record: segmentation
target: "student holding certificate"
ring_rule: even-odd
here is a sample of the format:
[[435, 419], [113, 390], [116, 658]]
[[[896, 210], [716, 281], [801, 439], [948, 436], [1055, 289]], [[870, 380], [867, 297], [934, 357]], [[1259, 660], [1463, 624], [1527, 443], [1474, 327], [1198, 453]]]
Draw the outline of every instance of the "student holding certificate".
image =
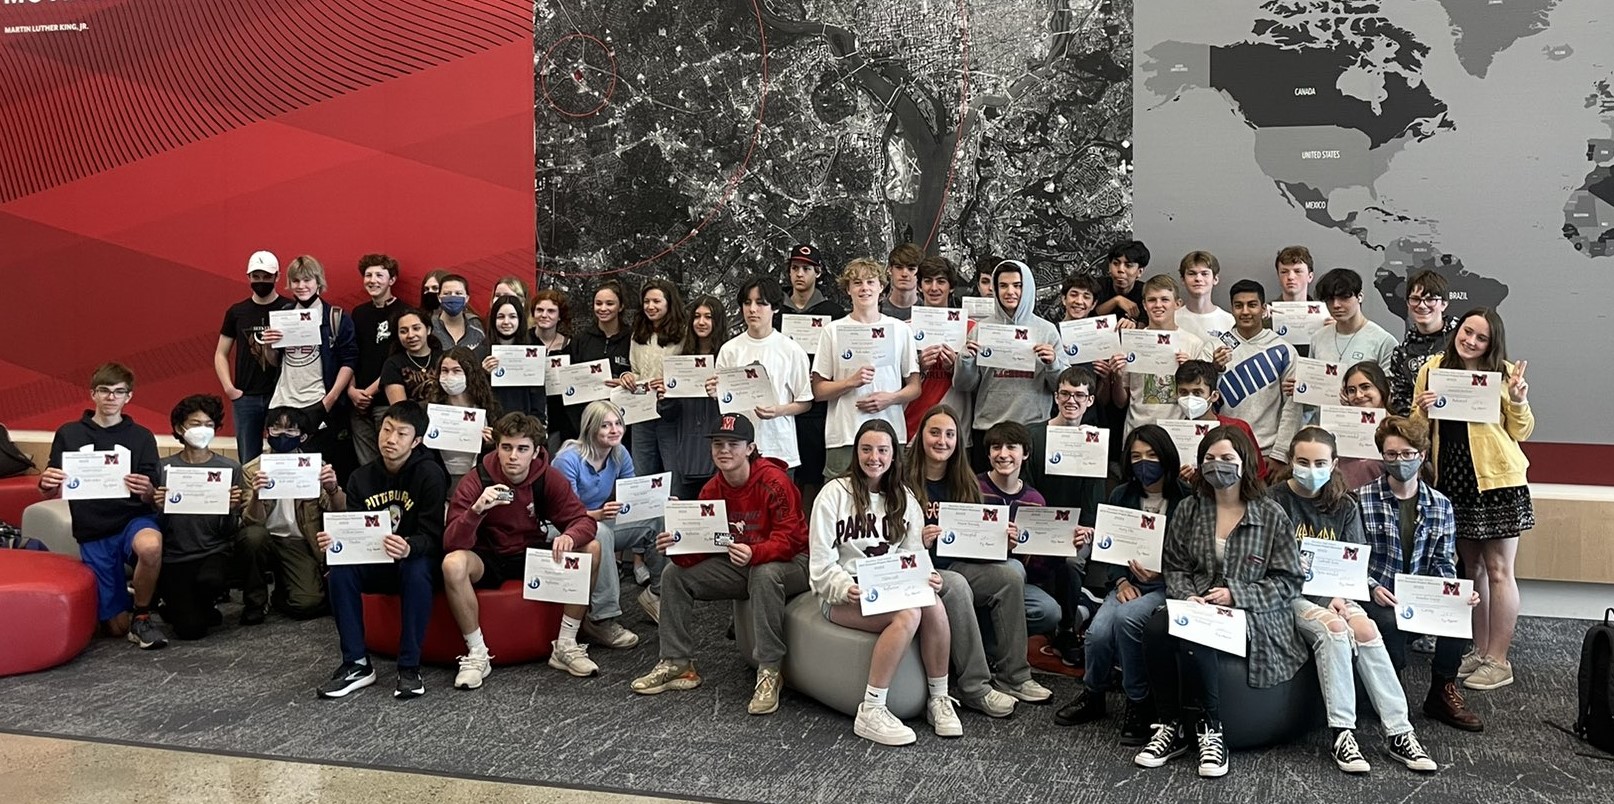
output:
[[[571, 343], [567, 351], [572, 366], [604, 359], [608, 361], [610, 377], [618, 377], [631, 369], [630, 347], [631, 329], [622, 321], [628, 293], [621, 282], [615, 279], [606, 279], [598, 285], [592, 296], [591, 315], [575, 324]], [[582, 417], [587, 405], [576, 404], [563, 407], [563, 413], [570, 434], [582, 433]]]
[[1410, 275], [1406, 281], [1405, 298], [1407, 326], [1400, 345], [1395, 348], [1389, 362], [1384, 368], [1390, 379], [1390, 393], [1386, 395], [1384, 407], [1397, 415], [1410, 415], [1416, 379], [1420, 370], [1429, 359], [1443, 352], [1450, 334], [1458, 324], [1457, 318], [1447, 317], [1449, 283], [1445, 277], [1433, 269], [1424, 269]]
[[[1310, 644], [1314, 656], [1330, 728], [1334, 731], [1332, 759], [1346, 773], [1366, 773], [1372, 770], [1353, 733], [1356, 725], [1356, 681], [1360, 679], [1383, 726], [1388, 754], [1415, 771], [1433, 771], [1439, 768], [1422, 747], [1407, 716], [1407, 701], [1379, 629], [1356, 599], [1301, 596], [1292, 601], [1296, 627]], [[1336, 438], [1322, 428], [1310, 426], [1301, 429], [1290, 443], [1290, 467], [1275, 478], [1268, 496], [1289, 514], [1297, 543], [1306, 538], [1359, 545], [1365, 542], [1361, 514], [1336, 466]]]
[[[1175, 370], [1163, 375], [1130, 368], [1124, 360], [1117, 364], [1118, 370], [1112, 386], [1112, 402], [1127, 409], [1126, 433], [1161, 419], [1174, 418], [1178, 415], [1178, 395], [1174, 378]], [[1211, 348], [1196, 335], [1180, 328], [1176, 322], [1177, 304], [1180, 298], [1177, 281], [1167, 274], [1152, 276], [1144, 285], [1144, 307], [1147, 317], [1147, 329], [1171, 333], [1175, 350], [1175, 366], [1194, 359], [1210, 359]]]
[[[1296, 635], [1291, 604], [1302, 586], [1298, 546], [1293, 537], [1293, 525], [1280, 506], [1264, 496], [1264, 488], [1255, 471], [1253, 446], [1242, 430], [1219, 426], [1206, 435], [1199, 447], [1199, 476], [1193, 497], [1183, 502], [1169, 521], [1163, 563], [1168, 597], [1244, 610], [1248, 629], [1247, 658], [1249, 687], [1264, 690], [1287, 680], [1304, 664], [1310, 653]], [[1198, 689], [1203, 716], [1198, 725], [1199, 776], [1220, 777], [1228, 772], [1228, 755], [1220, 719], [1220, 653], [1167, 633], [1167, 617], [1163, 608], [1150, 619], [1145, 641], [1160, 726], [1134, 761], [1141, 767], [1158, 767], [1189, 750], [1192, 741], [1186, 725], [1195, 712], [1184, 704], [1183, 688]]]
[[[544, 346], [553, 366], [555, 357], [565, 356], [568, 361], [571, 342], [572, 321], [569, 303], [565, 294], [552, 288], [534, 291], [530, 305], [531, 330], [533, 342]], [[570, 419], [565, 411], [564, 398], [557, 393], [550, 395], [549, 381], [553, 374], [553, 368], [546, 372], [546, 417], [546, 429], [549, 433], [551, 454], [560, 442], [575, 435], [575, 430], [570, 429]]]
[[488, 425], [500, 417], [503, 412], [493, 394], [488, 375], [470, 349], [460, 345], [450, 350], [439, 359], [437, 370], [437, 381], [427, 397], [428, 403], [483, 410], [481, 434], [482, 451], [473, 452], [444, 449], [437, 450], [449, 475], [450, 488], [455, 487], [463, 476], [472, 470], [481, 456], [491, 447], [492, 431]]
[[[263, 499], [260, 495], [271, 479], [263, 470], [261, 456], [247, 463], [242, 469], [243, 479], [249, 490], [242, 512], [243, 540], [265, 542], [272, 553], [269, 561], [274, 587], [269, 603], [272, 608], [290, 618], [300, 620], [323, 616], [329, 611], [325, 586], [324, 553], [317, 547], [316, 536], [323, 528], [323, 514], [336, 511], [333, 494], [340, 488], [333, 468], [328, 462], [320, 466], [318, 496], [310, 499]], [[263, 434], [269, 450], [263, 455], [287, 455], [301, 452], [307, 440], [308, 419], [299, 408], [281, 407], [268, 410]], [[243, 610], [243, 620], [251, 612]]]
[[[662, 458], [665, 468], [673, 473], [674, 486], [672, 496], [683, 500], [694, 499], [716, 472], [706, 435], [718, 420], [719, 408], [717, 401], [700, 387], [704, 395], [692, 397], [667, 396], [665, 377], [658, 393], [657, 410], [664, 423], [663, 434], [673, 446], [662, 448]], [[709, 355], [707, 364], [715, 370], [716, 358], [728, 341], [728, 319], [724, 305], [715, 297], [706, 294], [695, 299], [681, 351], [681, 359], [692, 360]], [[790, 446], [795, 447], [794, 438], [790, 438]]]
[[[773, 329], [783, 332], [785, 315], [809, 317], [826, 323], [846, 316], [846, 312], [839, 304], [825, 297], [819, 286], [824, 274], [822, 254], [811, 244], [797, 244], [791, 250], [787, 260], [786, 275], [789, 292], [785, 294], [774, 316]], [[824, 481], [826, 417], [829, 405], [823, 401], [814, 401], [808, 411], [795, 417], [795, 430], [800, 464], [797, 468], [795, 480], [802, 492], [804, 505], [810, 507], [817, 491]], [[810, 361], [816, 353], [818, 342], [815, 338], [811, 345], [801, 344]], [[778, 376], [770, 369], [770, 378]]]
[[[1346, 407], [1386, 410], [1391, 394], [1390, 382], [1383, 367], [1375, 361], [1362, 361], [1345, 370], [1342, 384], [1341, 399]], [[1385, 474], [1382, 461], [1376, 458], [1362, 458], [1340, 457], [1336, 463], [1336, 471], [1343, 475], [1347, 488], [1354, 490], [1374, 481]]]
[[[916, 734], [885, 707], [890, 681], [909, 643], [918, 635], [929, 694], [926, 716], [939, 737], [961, 737], [963, 730], [948, 690], [950, 631], [948, 615], [941, 599], [927, 606], [868, 616], [861, 613], [860, 602], [863, 596], [855, 573], [860, 559], [885, 555], [894, 551], [922, 551], [923, 510], [896, 465], [899, 443], [892, 425], [880, 418], [863, 422], [853, 440], [855, 456], [848, 473], [827, 483], [819, 494], [810, 519], [809, 572], [811, 588], [821, 601], [825, 618], [841, 626], [879, 634], [872, 657], [864, 701], [859, 705], [854, 724], [855, 735], [883, 745], [907, 745], [916, 741]], [[933, 571], [928, 583], [935, 592], [945, 592], [943, 576]]]
[[[688, 327], [688, 314], [677, 285], [665, 278], [655, 277], [647, 280], [641, 289], [640, 314], [636, 319], [628, 346], [630, 370], [619, 375], [621, 389], [634, 390], [640, 383], [649, 382], [649, 392], [658, 393], [664, 390], [664, 358], [681, 354]], [[677, 448], [678, 440], [670, 425], [666, 425], [658, 418], [639, 422], [629, 430], [629, 449], [634, 459], [636, 476], [649, 476], [666, 470], [663, 453]]]
[[[1413, 418], [1431, 422], [1430, 464], [1435, 468], [1435, 486], [1450, 499], [1456, 515], [1457, 551], [1481, 601], [1473, 613], [1473, 656], [1464, 662], [1464, 687], [1487, 691], [1513, 683], [1513, 674], [1508, 655], [1519, 611], [1519, 594], [1514, 572], [1519, 535], [1536, 524], [1526, 476], [1529, 463], [1518, 444], [1532, 435], [1535, 420], [1527, 398], [1526, 361], [1509, 363], [1503, 321], [1492, 309], [1478, 308], [1463, 315], [1443, 354], [1429, 360], [1419, 372], [1415, 388]], [[1437, 395], [1429, 390], [1431, 372], [1456, 368], [1470, 373], [1475, 384], [1489, 378], [1472, 372], [1495, 372], [1502, 387], [1493, 391], [1498, 412], [1490, 423], [1442, 419], [1436, 409]]]
[[[493, 347], [533, 347], [547, 358], [547, 354], [534, 339], [529, 329], [528, 316], [522, 298], [510, 295], [501, 295], [494, 299], [489, 311], [491, 330], [483, 344], [474, 352], [481, 357], [481, 366], [492, 378], [500, 367], [499, 357], [494, 354]], [[546, 391], [541, 380], [537, 385], [509, 385], [492, 387], [492, 394], [503, 412], [522, 412], [541, 417], [547, 415]]]
[[[782, 460], [789, 469], [797, 469], [799, 482], [808, 455], [801, 450], [807, 441], [815, 441], [820, 452], [825, 439], [822, 427], [801, 434], [800, 428], [808, 427], [814, 391], [808, 354], [801, 346], [775, 329], [774, 321], [785, 300], [778, 283], [770, 277], [756, 276], [745, 281], [736, 298], [745, 329], [726, 341], [718, 351], [716, 366], [720, 369], [760, 364], [766, 370], [772, 393], [770, 403], [740, 412], [756, 424], [758, 449], [764, 455]], [[711, 381], [709, 393], [716, 397], [716, 382]], [[706, 433], [709, 425], [695, 433]]]
[[[959, 352], [950, 344], [928, 341], [919, 348], [919, 364], [923, 374], [920, 396], [904, 407], [908, 435], [911, 440], [920, 431], [920, 418], [936, 405], [947, 404], [969, 421], [973, 395], [953, 389], [954, 369], [959, 359]], [[919, 263], [920, 305], [926, 308], [953, 308], [953, 290], [957, 282], [957, 273], [951, 261], [939, 256], [929, 256]], [[965, 336], [976, 324], [961, 313]]]
[[970, 462], [975, 472], [985, 471], [987, 462], [983, 444], [984, 432], [998, 422], [1013, 421], [1028, 426], [1045, 421], [1053, 402], [1058, 376], [1064, 365], [1060, 350], [1060, 338], [1057, 326], [1035, 314], [1036, 282], [1032, 271], [1025, 263], [1015, 260], [1002, 260], [992, 269], [996, 306], [991, 317], [979, 323], [1027, 327], [1034, 357], [1030, 371], [978, 366], [977, 358], [980, 351], [979, 328], [972, 328], [967, 336], [964, 352], [960, 353], [953, 380], [955, 389], [974, 396]]
[[270, 347], [266, 357], [280, 369], [268, 407], [287, 405], [301, 408], [323, 425], [312, 437], [312, 450], [328, 453], [337, 444], [339, 432], [346, 429], [348, 401], [346, 391], [352, 380], [358, 357], [358, 350], [353, 319], [340, 308], [324, 300], [322, 295], [328, 288], [323, 266], [313, 256], [303, 255], [292, 260], [286, 267], [286, 287], [295, 304], [288, 311], [308, 312], [318, 323], [319, 335], [317, 344], [280, 348], [281, 331], [271, 328], [263, 332], [262, 341]]

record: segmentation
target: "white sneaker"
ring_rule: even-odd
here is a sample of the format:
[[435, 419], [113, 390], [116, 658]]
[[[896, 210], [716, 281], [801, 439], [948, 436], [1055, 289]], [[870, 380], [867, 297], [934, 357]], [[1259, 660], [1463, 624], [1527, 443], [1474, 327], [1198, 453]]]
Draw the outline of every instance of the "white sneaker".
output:
[[552, 653], [547, 663], [552, 667], [565, 671], [576, 677], [588, 677], [598, 674], [598, 665], [588, 657], [586, 647], [575, 642], [564, 643], [560, 640], [555, 640], [552, 644]]
[[491, 674], [490, 654], [484, 649], [470, 652], [466, 655], [458, 657], [459, 669], [454, 681], [454, 688], [465, 690], [473, 690], [481, 687], [486, 677]]
[[917, 738], [914, 731], [905, 725], [884, 706], [877, 706], [865, 702], [859, 704], [854, 723], [854, 733], [858, 736], [879, 744], [891, 746], [900, 746], [915, 743]]
[[644, 563], [636, 563], [633, 567], [633, 575], [636, 583], [642, 586], [648, 584], [651, 578], [650, 572]]
[[1049, 702], [1053, 692], [1032, 679], [1028, 679], [1018, 684], [1012, 684], [1001, 682], [994, 682], [994, 688], [1020, 701], [1035, 704], [1043, 704]]
[[962, 701], [963, 705], [981, 712], [993, 718], [1000, 718], [1007, 717], [1013, 714], [1015, 710], [1017, 699], [989, 686], [981, 696], [974, 698], [967, 698]]
[[580, 631], [583, 638], [592, 644], [597, 644], [603, 647], [617, 649], [624, 649], [636, 646], [640, 640], [636, 634], [621, 626], [615, 618], [598, 621], [590, 620], [585, 618], [581, 625]]
[[951, 738], [963, 736], [962, 725], [956, 712], [957, 701], [948, 696], [939, 696], [929, 698], [926, 711], [926, 719], [933, 727], [936, 735], [940, 737]]
[[661, 602], [659, 596], [647, 587], [637, 597], [638, 602], [650, 619], [659, 626], [661, 607]]

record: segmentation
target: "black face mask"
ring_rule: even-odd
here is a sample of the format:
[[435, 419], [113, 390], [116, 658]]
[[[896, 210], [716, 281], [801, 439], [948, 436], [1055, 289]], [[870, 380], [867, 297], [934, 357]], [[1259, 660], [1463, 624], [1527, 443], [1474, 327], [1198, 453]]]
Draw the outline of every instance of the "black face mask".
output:
[[273, 281], [259, 282], [255, 281], [248, 284], [255, 295], [261, 298], [265, 298], [274, 294], [275, 290], [275, 284]]
[[421, 298], [420, 309], [427, 312], [435, 312], [439, 307], [439, 298], [437, 293], [427, 293], [423, 292]]

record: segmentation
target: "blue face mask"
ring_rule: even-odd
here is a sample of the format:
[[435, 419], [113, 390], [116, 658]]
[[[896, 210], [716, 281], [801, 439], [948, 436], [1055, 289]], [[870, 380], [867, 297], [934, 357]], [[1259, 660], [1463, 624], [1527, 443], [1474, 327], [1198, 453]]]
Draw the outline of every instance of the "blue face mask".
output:
[[1296, 466], [1291, 467], [1291, 477], [1310, 494], [1316, 494], [1331, 480], [1333, 465], [1305, 466]]
[[1139, 460], [1131, 463], [1133, 474], [1142, 485], [1148, 486], [1160, 481], [1164, 475], [1164, 469], [1161, 463], [1155, 460]]
[[468, 297], [462, 296], [442, 296], [439, 300], [442, 311], [452, 316], [460, 315], [465, 309], [467, 305]]

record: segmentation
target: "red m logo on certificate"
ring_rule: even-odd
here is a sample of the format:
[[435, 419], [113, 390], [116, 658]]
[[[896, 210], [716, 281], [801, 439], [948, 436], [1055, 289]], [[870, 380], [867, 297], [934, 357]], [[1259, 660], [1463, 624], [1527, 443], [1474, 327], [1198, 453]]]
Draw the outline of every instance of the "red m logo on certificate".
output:
[[379, 527], [380, 525], [379, 515], [367, 515], [364, 516], [364, 527]]
[[694, 363], [695, 367], [700, 368], [708, 368], [708, 358], [704, 357], [696, 357]]
[[960, 311], [950, 310], [947, 314], [947, 321], [960, 321]]
[[1169, 334], [1159, 334], [1157, 337], [1157, 345], [1172, 345], [1172, 336]]
[[526, 358], [536, 358], [540, 356], [540, 350], [536, 348], [527, 348], [526, 351]]
[[1102, 319], [1096, 319], [1094, 329], [1099, 330], [1109, 329], [1111, 321], [1107, 318]]
[[1366, 411], [1361, 414], [1361, 424], [1376, 424], [1377, 417], [1375, 413], [1370, 411]]
[[899, 557], [899, 569], [917, 569], [917, 559], [915, 555], [910, 554]]
[[1484, 387], [1488, 387], [1488, 378], [1481, 374], [1471, 374], [1471, 386]]
[[222, 472], [214, 471], [209, 471], [206, 478], [206, 482], [213, 483], [222, 482]]
[[298, 468], [311, 467], [311, 457], [303, 457], [299, 456], [297, 463]]
[[590, 368], [590, 374], [596, 374], [603, 373], [603, 366], [599, 365], [591, 365]]
[[659, 476], [651, 478], [650, 488], [654, 489], [657, 488], [661, 488], [663, 485], [664, 478]]
[[982, 512], [983, 514], [982, 521], [998, 521], [998, 511], [990, 509], [986, 509]]
[[699, 515], [702, 517], [715, 517], [715, 504], [699, 504]]
[[1085, 432], [1085, 439], [1086, 443], [1100, 443], [1100, 434], [1097, 432]]
[[1140, 527], [1150, 530], [1154, 530], [1156, 527], [1156, 516], [1144, 514], [1140, 516]]
[[871, 329], [871, 337], [875, 339], [881, 339], [885, 338], [885, 327], [876, 327]]
[[109, 454], [104, 456], [104, 461], [103, 465], [119, 465], [120, 463], [118, 454]]
[[563, 569], [568, 570], [576, 570], [580, 569], [580, 560], [578, 557], [566, 556], [563, 559]]
[[746, 379], [757, 379], [759, 375], [756, 369], [747, 368], [744, 372]]
[[299, 313], [299, 321], [311, 321], [311, 312], [304, 311]]
[[1339, 370], [1339, 366], [1336, 364], [1325, 364], [1325, 376], [1338, 376]]
[[1017, 328], [1014, 332], [1014, 339], [1028, 341], [1029, 339], [1029, 330]]
[[463, 414], [463, 421], [474, 422], [476, 421], [478, 417], [476, 411], [465, 411]]
[[1055, 521], [1070, 521], [1070, 510], [1060, 510], [1055, 512], [1054, 517]]
[[810, 321], [811, 326], [817, 328], [822, 328], [824, 323], [823, 319], [819, 318], [811, 318]]

